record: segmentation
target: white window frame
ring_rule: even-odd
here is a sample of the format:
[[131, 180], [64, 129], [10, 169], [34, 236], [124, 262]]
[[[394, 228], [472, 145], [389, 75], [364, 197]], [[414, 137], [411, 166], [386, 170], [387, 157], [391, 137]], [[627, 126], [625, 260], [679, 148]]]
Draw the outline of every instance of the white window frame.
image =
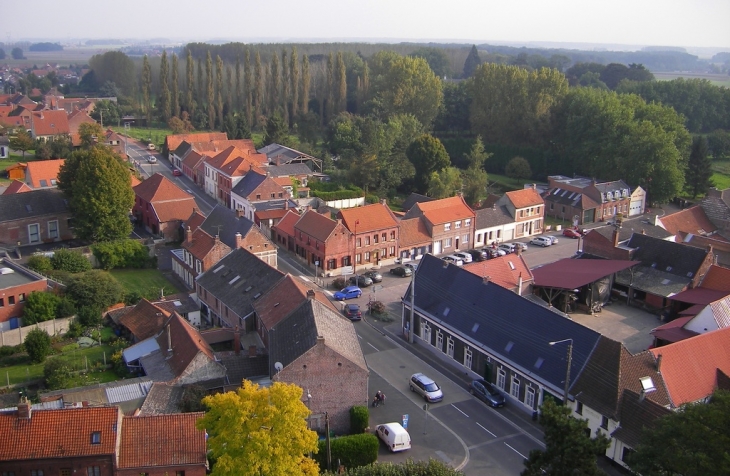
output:
[[444, 241], [444, 249], [449, 248], [452, 246], [452, 238], [446, 238]]
[[530, 385], [529, 384], [526, 388], [525, 397], [525, 404], [530, 407], [534, 409], [534, 407], [536, 392], [535, 388]]
[[50, 220], [52, 221], [48, 221], [48, 235], [49, 239], [57, 239], [59, 236], [59, 224], [58, 220]]
[[469, 243], [469, 235], [467, 234], [465, 235], [463, 235], [462, 243], [465, 244]]
[[467, 348], [465, 349], [464, 360], [464, 366], [469, 369], [471, 369], [472, 365], [473, 353], [471, 349]]
[[450, 231], [451, 229], [451, 223], [448, 223], [444, 224], [444, 231]]
[[468, 227], [471, 225], [471, 219], [465, 219], [465, 226]]
[[518, 400], [519, 400], [520, 380], [518, 377], [513, 375], [511, 379], [510, 394], [512, 396]]
[[460, 229], [462, 225], [462, 222], [460, 221], [456, 221], [455, 224], [455, 229]]
[[431, 329], [429, 325], [429, 324], [424, 322], [423, 326], [422, 327], [422, 333], [421, 337], [425, 342], [430, 343], [431, 337]]
[[436, 344], [435, 345], [437, 349], [443, 352], [443, 334], [441, 330], [437, 330], [436, 340]]
[[506, 372], [503, 368], [499, 368], [497, 374], [497, 378], [496, 383], [498, 388], [502, 389], [500, 390], [505, 390], [506, 376]]
[[454, 349], [455, 345], [454, 340], [450, 335], [447, 339], [447, 350], [446, 352], [449, 357], [453, 358], [454, 356]]
[[[41, 229], [39, 223], [35, 223], [33, 224], [29, 224], [28, 227], [28, 242], [32, 244], [35, 243], [40, 243], [41, 241]], [[35, 228], [35, 232], [30, 231], [34, 226]], [[31, 237], [36, 236], [35, 240]]]

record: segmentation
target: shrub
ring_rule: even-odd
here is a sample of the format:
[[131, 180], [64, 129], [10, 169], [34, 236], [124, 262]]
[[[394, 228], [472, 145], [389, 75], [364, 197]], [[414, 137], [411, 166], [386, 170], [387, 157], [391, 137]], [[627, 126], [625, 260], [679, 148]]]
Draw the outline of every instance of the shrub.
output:
[[46, 256], [42, 255], [34, 255], [29, 258], [27, 264], [28, 268], [29, 268], [40, 273], [46, 273], [53, 269], [52, 263], [50, 258]]
[[77, 306], [93, 306], [99, 309], [103, 309], [119, 302], [123, 299], [124, 291], [120, 283], [112, 276], [108, 273], [100, 270], [92, 270], [85, 273], [71, 277], [67, 285], [66, 294]]
[[76, 313], [76, 309], [73, 302], [69, 298], [64, 297], [60, 299], [56, 308], [56, 318], [63, 318], [72, 316]]
[[0, 358], [3, 357], [7, 357], [23, 351], [22, 345], [18, 345], [20, 346], [0, 346]]
[[67, 362], [58, 357], [50, 359], [45, 363], [44, 370], [44, 377], [46, 385], [50, 390], [54, 390], [66, 388], [72, 378], [72, 371]]
[[91, 263], [79, 252], [72, 251], [67, 249], [59, 249], [54, 252], [54, 255], [51, 259], [51, 263], [54, 270], [59, 270], [71, 273], [79, 273], [87, 271], [91, 269]]
[[332, 286], [336, 289], [341, 289], [345, 287], [347, 283], [344, 277], [336, 277], [332, 282]]
[[78, 322], [78, 319], [74, 319], [71, 323], [67, 332], [66, 335], [69, 338], [77, 338], [82, 336], [84, 331], [84, 327]]
[[350, 418], [351, 432], [354, 434], [363, 433], [369, 425], [369, 412], [367, 406], [353, 406], [350, 410]]
[[400, 464], [386, 462], [350, 469], [349, 467], [344, 474], [347, 476], [382, 476], [405, 475], [454, 476], [463, 476], [464, 473], [451, 467], [445, 463], [441, 461], [433, 459], [426, 461], [416, 461], [410, 460]]
[[152, 261], [150, 257], [148, 248], [138, 241], [128, 239], [110, 242], [98, 243], [91, 248], [94, 255], [99, 262], [101, 268], [106, 270], [118, 268], [134, 268], [138, 269], [151, 267]]
[[375, 315], [382, 315], [386, 313], [386, 308], [385, 304], [381, 301], [373, 301], [369, 304], [371, 313]]
[[80, 324], [85, 327], [94, 327], [100, 325], [102, 321], [102, 314], [100, 309], [94, 306], [83, 306], [78, 310], [78, 314], [77, 318], [79, 323]]
[[367, 194], [365, 198], [366, 203], [371, 204], [379, 203], [380, 200], [378, 196], [377, 195]]
[[[371, 464], [377, 461], [379, 446], [379, 440], [374, 434], [366, 433], [357, 434], [330, 439], [331, 458], [334, 465], [338, 461], [347, 468], [354, 468]], [[319, 451], [313, 457], [319, 465], [323, 473], [327, 468], [327, 461], [326, 440], [319, 440]]]
[[43, 330], [36, 328], [29, 332], [24, 341], [24, 347], [29, 356], [34, 363], [40, 363], [44, 361], [47, 356], [51, 353], [51, 337]]
[[136, 305], [144, 296], [140, 293], [137, 291], [132, 291], [124, 294], [124, 303], [128, 306], [132, 305]]
[[182, 413], [207, 411], [207, 407], [202, 403], [202, 399], [207, 395], [205, 388], [199, 385], [192, 385], [184, 387], [182, 398], [180, 401], [179, 408]]
[[23, 311], [23, 324], [28, 325], [50, 320], [56, 317], [57, 308], [61, 300], [59, 297], [52, 293], [41, 291], [32, 291], [26, 298], [26, 302]]

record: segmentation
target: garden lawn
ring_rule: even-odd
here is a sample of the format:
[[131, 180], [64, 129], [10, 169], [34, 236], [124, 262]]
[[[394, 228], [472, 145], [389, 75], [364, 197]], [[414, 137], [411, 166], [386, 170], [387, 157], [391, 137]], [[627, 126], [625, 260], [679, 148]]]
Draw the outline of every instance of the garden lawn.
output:
[[723, 174], [715, 172], [711, 178], [713, 185], [719, 190], [724, 190], [730, 187], [730, 176]]
[[138, 269], [132, 270], [120, 269], [110, 270], [110, 274], [120, 282], [127, 293], [137, 293], [149, 300], [158, 299], [160, 295], [160, 290], [164, 289], [164, 295], [174, 294], [183, 290], [177, 288], [169, 281], [165, 277], [159, 270], [153, 269]]

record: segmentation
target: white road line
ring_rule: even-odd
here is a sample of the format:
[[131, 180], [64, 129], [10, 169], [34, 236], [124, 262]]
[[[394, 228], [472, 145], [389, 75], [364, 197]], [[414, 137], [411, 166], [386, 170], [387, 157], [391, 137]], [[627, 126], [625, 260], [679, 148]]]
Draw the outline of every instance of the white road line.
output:
[[489, 430], [487, 429], [479, 423], [477, 422], [476, 424], [481, 428], [492, 436], [496, 438], [496, 435]]
[[453, 404], [450, 405], [469, 419], [469, 415], [468, 415]]
[[374, 349], [379, 352], [379, 349], [374, 346], [370, 343], [368, 341], [368, 345], [372, 347]]
[[506, 443], [504, 443], [505, 445], [519, 455], [524, 459], [529, 459], [524, 455], [522, 454], [514, 448], [508, 444]]

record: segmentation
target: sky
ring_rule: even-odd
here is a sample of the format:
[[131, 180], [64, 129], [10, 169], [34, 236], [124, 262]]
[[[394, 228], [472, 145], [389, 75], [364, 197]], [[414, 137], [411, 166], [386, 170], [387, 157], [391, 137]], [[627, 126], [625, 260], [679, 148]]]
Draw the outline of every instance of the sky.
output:
[[112, 3], [95, 0], [33, 0], [33, 12], [46, 12], [28, 17], [27, 3], [21, 1], [1, 0], [0, 10], [5, 19], [28, 19], [13, 25], [12, 21], [2, 21], [0, 41], [7, 42], [25, 38], [61, 40], [75, 38], [168, 38], [172, 40], [204, 40], [227, 39], [249, 42], [338, 41], [391, 41], [428, 40], [449, 42], [500, 43], [554, 42], [571, 43], [646, 46], [716, 47], [730, 49], [730, 0], [367, 0], [128, 0]]

